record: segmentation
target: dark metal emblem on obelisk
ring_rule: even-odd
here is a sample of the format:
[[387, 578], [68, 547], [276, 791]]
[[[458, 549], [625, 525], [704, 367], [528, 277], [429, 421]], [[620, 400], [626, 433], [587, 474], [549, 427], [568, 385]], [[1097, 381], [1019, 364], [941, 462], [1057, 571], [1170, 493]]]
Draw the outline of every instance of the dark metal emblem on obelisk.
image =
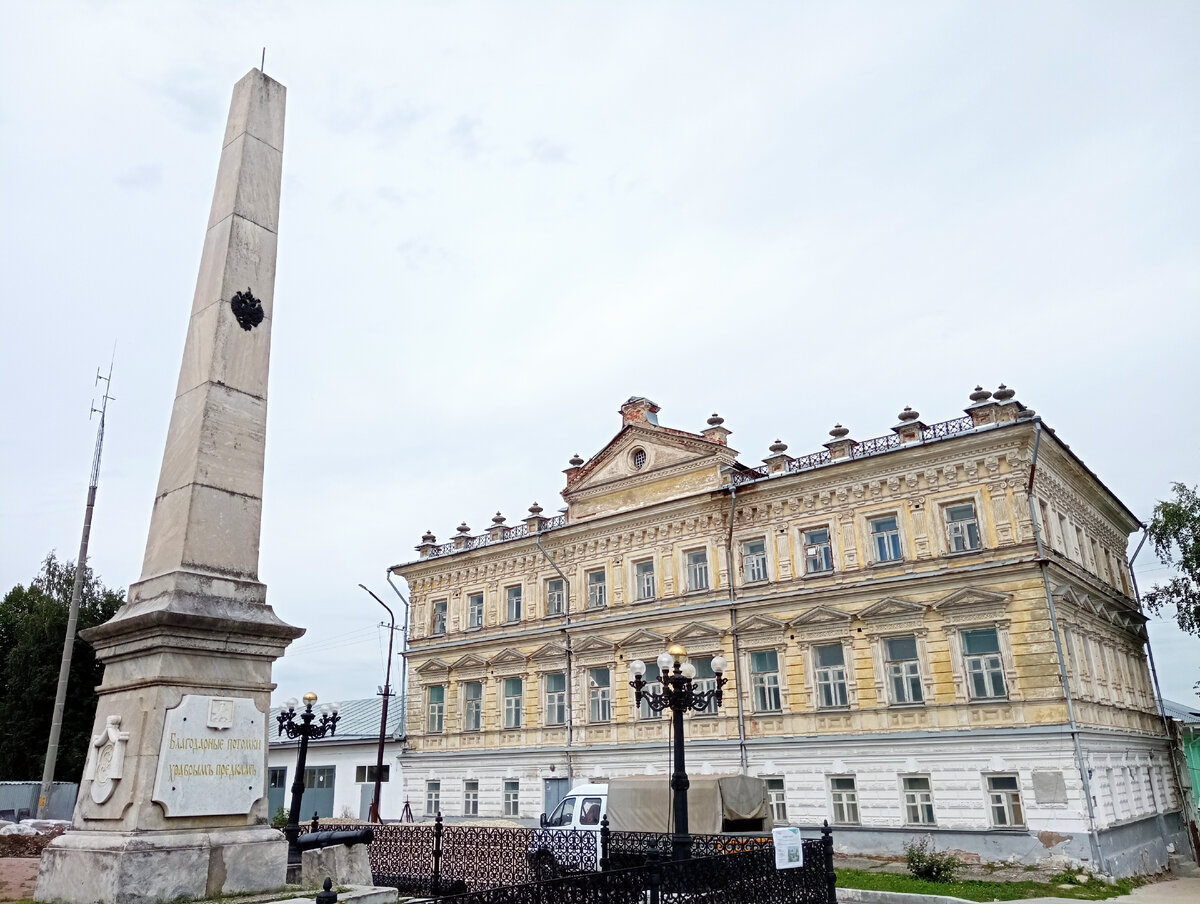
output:
[[261, 324], [264, 318], [264, 311], [260, 301], [253, 296], [251, 291], [248, 287], [245, 292], [237, 292], [231, 299], [232, 310], [239, 324], [243, 329], [248, 331]]

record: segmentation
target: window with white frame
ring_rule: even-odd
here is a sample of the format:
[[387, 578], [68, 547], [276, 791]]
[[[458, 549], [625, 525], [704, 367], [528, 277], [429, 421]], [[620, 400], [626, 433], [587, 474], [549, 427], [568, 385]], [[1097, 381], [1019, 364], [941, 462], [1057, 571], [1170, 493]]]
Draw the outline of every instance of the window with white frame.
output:
[[546, 599], [546, 615], [560, 615], [564, 613], [565, 599], [565, 582], [561, 579], [552, 579], [547, 582]]
[[443, 635], [446, 633], [448, 600], [439, 600], [433, 602], [432, 606], [431, 629], [431, 635]]
[[519, 816], [519, 789], [520, 785], [519, 780], [504, 780], [503, 785], [503, 816]]
[[523, 680], [518, 677], [503, 679], [502, 686], [503, 697], [504, 727], [508, 729], [520, 728], [522, 724]]
[[464, 730], [471, 732], [481, 731], [482, 726], [482, 682], [478, 681], [464, 682]]
[[777, 824], [787, 824], [786, 792], [783, 778], [766, 778], [768, 800], [771, 811], [773, 822]]
[[948, 505], [944, 509], [944, 513], [948, 547], [951, 552], [962, 552], [980, 549], [981, 543], [980, 531], [973, 501]]
[[436, 685], [428, 688], [427, 728], [429, 733], [439, 733], [443, 731], [444, 725], [444, 715], [445, 685]]
[[855, 776], [830, 776], [829, 781], [829, 788], [832, 807], [833, 823], [843, 825], [855, 825], [859, 823], [859, 812]]
[[906, 823], [910, 825], [935, 825], [935, 818], [932, 799], [931, 782], [929, 776], [905, 776], [902, 780]]
[[916, 637], [912, 635], [884, 638], [885, 664], [889, 685], [891, 704], [913, 704], [923, 702], [923, 695]]
[[768, 580], [766, 549], [766, 543], [764, 539], [749, 540], [742, 544], [743, 566], [744, 579], [746, 583], [762, 582]]
[[[717, 687], [717, 682], [715, 673], [712, 668], [712, 657], [690, 657], [689, 662], [697, 669], [693, 682], [694, 689], [698, 692], [714, 691]], [[692, 710], [696, 715], [715, 715], [719, 712], [715, 702], [711, 697], [707, 706], [701, 710]]]
[[895, 515], [871, 519], [869, 523], [874, 561], [879, 562], [897, 561], [902, 558], [898, 521]]
[[778, 653], [774, 650], [752, 651], [750, 657], [753, 706], [755, 712], [781, 712], [781, 704]]
[[611, 721], [611, 670], [606, 667], [588, 669], [589, 705], [589, 721], [595, 723]]
[[970, 698], [975, 699], [988, 699], [1005, 698], [1007, 694], [997, 628], [993, 627], [961, 631], [961, 636]]
[[522, 586], [515, 586], [506, 588], [506, 622], [516, 622], [521, 620], [522, 616]]
[[426, 816], [435, 817], [440, 811], [440, 781], [426, 781], [426, 805], [425, 812]]
[[844, 649], [841, 643], [819, 644], [813, 648], [816, 682], [818, 694], [818, 707], [823, 708], [840, 708], [848, 706], [848, 691]]
[[478, 816], [479, 784], [477, 780], [467, 780], [464, 783], [463, 816]]
[[987, 775], [987, 786], [992, 825], [996, 827], [1020, 827], [1024, 825], [1024, 816], [1018, 777], [1011, 775]]
[[607, 604], [606, 583], [606, 573], [604, 569], [598, 569], [587, 572], [587, 590], [588, 608], [604, 608]]
[[482, 628], [484, 619], [484, 595], [481, 591], [480, 593], [473, 593], [468, 595], [468, 628]]
[[562, 725], [566, 723], [566, 673], [558, 672], [545, 675], [545, 720], [547, 725]]
[[655, 584], [654, 563], [652, 559], [635, 563], [635, 585], [636, 598], [640, 600], [655, 599]]
[[832, 571], [833, 565], [830, 532], [827, 528], [816, 528], [803, 531], [802, 537], [807, 574], [818, 574]]
[[687, 581], [687, 587], [689, 591], [700, 591], [709, 589], [709, 570], [707, 550], [702, 549], [685, 552], [685, 562]]
[[662, 711], [657, 713], [652, 710], [649, 703], [649, 695], [657, 694], [661, 696], [662, 690], [662, 683], [660, 681], [646, 682], [646, 686], [643, 688], [644, 694], [642, 699], [638, 706], [638, 719], [651, 719], [663, 717]]

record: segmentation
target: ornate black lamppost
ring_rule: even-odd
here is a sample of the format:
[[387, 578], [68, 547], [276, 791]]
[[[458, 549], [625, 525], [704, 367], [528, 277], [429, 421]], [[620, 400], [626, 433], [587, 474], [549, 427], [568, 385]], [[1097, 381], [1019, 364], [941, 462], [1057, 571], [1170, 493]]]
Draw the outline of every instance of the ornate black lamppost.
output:
[[305, 783], [305, 766], [309, 740], [335, 734], [336, 725], [339, 720], [337, 704], [323, 707], [320, 722], [314, 725], [315, 714], [312, 709], [318, 698], [315, 693], [309, 692], [303, 696], [305, 707], [297, 719], [296, 707], [298, 702], [293, 698], [285, 702], [286, 710], [277, 716], [280, 736], [286, 735], [290, 739], [300, 739], [295, 778], [291, 788], [291, 802], [288, 822], [282, 831], [288, 842], [288, 867], [301, 865], [301, 852], [296, 843], [300, 833], [299, 824], [300, 812]]
[[685, 767], [683, 716], [689, 710], [704, 711], [714, 700], [718, 707], [723, 699], [722, 687], [728, 682], [723, 676], [728, 662], [721, 656], [714, 657], [711, 664], [715, 677], [716, 687], [706, 691], [697, 691], [692, 683], [697, 669], [688, 660], [687, 652], [681, 645], [675, 644], [657, 657], [662, 693], [643, 690], [647, 683], [642, 679], [646, 669], [645, 663], [639, 660], [630, 663], [631, 685], [635, 691], [635, 703], [640, 704], [644, 699], [652, 711], [659, 712], [669, 708], [673, 715], [674, 751], [674, 769], [670, 782], [673, 793], [674, 834], [672, 840], [673, 860], [688, 859], [691, 853], [691, 841], [688, 824], [687, 790], [690, 784]]

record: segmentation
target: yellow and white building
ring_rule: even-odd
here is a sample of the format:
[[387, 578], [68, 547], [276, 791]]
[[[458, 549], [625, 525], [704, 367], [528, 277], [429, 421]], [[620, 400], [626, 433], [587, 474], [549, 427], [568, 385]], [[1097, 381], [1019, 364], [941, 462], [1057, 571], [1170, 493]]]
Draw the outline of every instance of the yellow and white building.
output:
[[810, 827], [830, 820], [840, 851], [897, 853], [915, 835], [933, 834], [936, 846], [1029, 863], [1056, 855], [1119, 875], [1163, 869], [1169, 842], [1185, 848], [1179, 797], [1147, 662], [1145, 622], [1133, 599], [1125, 550], [1140, 522], [1051, 430], [1003, 386], [993, 394], [976, 388], [964, 417], [927, 426], [908, 408], [887, 436], [856, 443], [840, 425], [820, 452], [793, 458], [779, 441], [760, 467], [741, 464], [719, 416], [695, 433], [661, 426], [656, 404], [636, 396], [621, 406], [621, 430], [599, 453], [566, 469], [565, 512], [548, 518], [535, 503], [524, 522], [510, 526], [500, 516], [479, 536], [464, 524], [445, 545], [426, 533], [415, 561], [391, 569], [409, 582], [412, 607], [405, 781], [417, 815], [537, 817], [575, 783], [594, 777], [669, 772], [669, 720], [633, 704], [627, 665], [638, 658], [651, 663], [671, 642], [684, 645], [704, 682], [718, 653], [730, 661], [724, 706], [686, 717], [688, 768], [692, 773], [743, 771], [768, 779], [777, 821]]

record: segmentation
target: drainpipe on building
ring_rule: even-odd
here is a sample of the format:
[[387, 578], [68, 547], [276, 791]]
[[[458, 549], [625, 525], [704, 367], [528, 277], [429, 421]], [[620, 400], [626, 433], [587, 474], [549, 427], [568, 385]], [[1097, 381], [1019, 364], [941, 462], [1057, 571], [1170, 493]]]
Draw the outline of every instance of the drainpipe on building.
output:
[[1091, 787], [1089, 770], [1083, 757], [1075, 711], [1048, 571], [1048, 564], [1035, 509], [1034, 496], [1034, 484], [1042, 429], [1041, 418], [1034, 418], [1035, 439], [1027, 491], [1027, 498], [1044, 590], [1049, 612], [1059, 667], [1060, 679], [1068, 709], [1069, 727], [1086, 802], [1089, 825], [1089, 839], [1094, 861], [1102, 873], [1107, 870], [1096, 827], [1095, 810]]
[[[740, 764], [742, 773], [747, 774], [748, 768], [741, 673], [741, 664], [740, 647], [736, 630], [737, 620], [735, 578], [735, 568], [733, 554], [733, 534], [736, 509], [736, 488], [729, 473], [731, 504], [726, 546], [729, 578], [730, 620], [733, 651], [733, 663], [736, 693]], [[731, 472], [732, 468], [724, 468], [727, 472]]]
[[568, 791], [573, 784], [573, 765], [571, 751], [573, 735], [573, 711], [572, 688], [574, 677], [572, 666], [572, 651], [570, 629], [570, 581], [540, 542], [540, 534], [534, 534], [535, 542], [539, 550], [564, 582], [564, 612], [566, 619], [563, 631], [565, 640], [566, 660], [566, 736], [565, 753], [567, 765]]
[[[1146, 629], [1143, 624], [1143, 631], [1146, 631], [1146, 648], [1154, 689], [1156, 708], [1163, 726], [1168, 754], [1182, 806], [1182, 812], [1190, 815], [1195, 813], [1194, 801], [1189, 800], [1181, 769], [1186, 769], [1186, 764], [1180, 764], [1177, 747], [1172, 740], [1172, 734], [1166, 714], [1152, 649]], [[1133, 566], [1148, 537], [1145, 524], [1142, 524], [1142, 539], [1127, 563], [1138, 611], [1143, 614], [1139, 588]], [[1193, 861], [1200, 861], [1200, 850], [1197, 849], [1193, 831], [1186, 831]], [[1160, 828], [1164, 823], [1162, 814], [1158, 813]], [[1185, 816], [1185, 824], [1189, 817]]]

